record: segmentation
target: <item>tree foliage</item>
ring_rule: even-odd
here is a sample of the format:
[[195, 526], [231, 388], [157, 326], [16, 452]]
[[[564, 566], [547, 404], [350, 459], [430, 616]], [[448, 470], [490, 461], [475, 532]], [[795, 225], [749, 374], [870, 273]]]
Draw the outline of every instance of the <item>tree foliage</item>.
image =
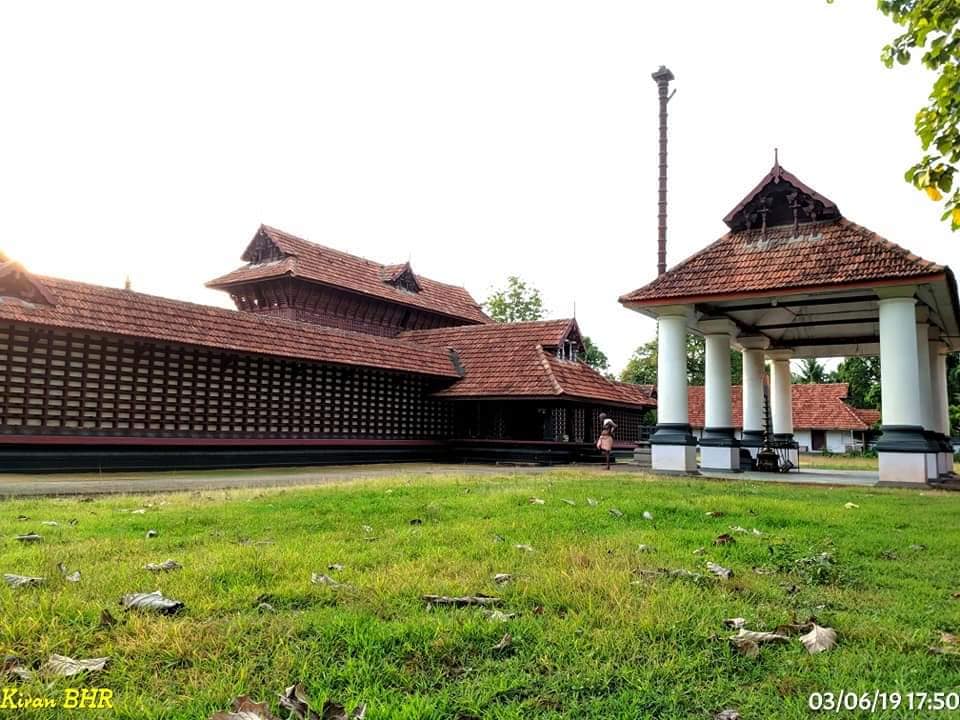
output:
[[847, 403], [854, 407], [868, 409], [880, 409], [881, 396], [880, 391], [880, 364], [879, 357], [850, 357], [843, 360], [832, 374], [830, 379], [834, 382], [848, 383]]
[[809, 384], [824, 383], [828, 381], [828, 374], [824, 366], [815, 358], [805, 358], [801, 361], [799, 372], [793, 374], [793, 382], [800, 384]]
[[905, 173], [906, 180], [925, 193], [934, 201], [945, 200], [942, 219], [950, 221], [953, 230], [960, 229], [960, 189], [957, 174], [960, 163], [960, 3], [955, 0], [878, 0], [879, 9], [905, 30], [882, 50], [882, 59], [888, 68], [896, 62], [904, 66], [910, 62], [915, 52], [921, 53], [921, 63], [934, 73], [935, 77], [928, 104], [915, 115], [915, 130], [924, 152], [923, 157]]
[[609, 361], [607, 357], [588, 336], [583, 336], [582, 340], [583, 342], [584, 353], [582, 358], [585, 363], [601, 373], [606, 373], [609, 369]]
[[[635, 350], [621, 374], [621, 381], [637, 384], [655, 385], [657, 381], [657, 340], [651, 340]], [[687, 352], [687, 375], [689, 385], [703, 385], [705, 380], [705, 339], [701, 336], [688, 333], [686, 346]], [[731, 383], [740, 384], [742, 377], [742, 357], [740, 352], [731, 349]]]
[[516, 322], [542, 320], [544, 316], [542, 297], [539, 289], [529, 285], [518, 276], [512, 275], [507, 278], [506, 287], [494, 289], [488, 297], [484, 304], [487, 313], [495, 322]]

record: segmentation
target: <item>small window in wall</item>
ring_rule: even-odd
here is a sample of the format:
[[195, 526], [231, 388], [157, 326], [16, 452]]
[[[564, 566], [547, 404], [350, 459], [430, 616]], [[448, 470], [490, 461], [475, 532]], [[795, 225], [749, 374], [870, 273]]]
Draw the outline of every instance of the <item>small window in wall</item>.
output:
[[578, 357], [578, 342], [567, 340], [560, 344], [557, 349], [556, 354], [558, 359], [567, 361], [576, 362]]

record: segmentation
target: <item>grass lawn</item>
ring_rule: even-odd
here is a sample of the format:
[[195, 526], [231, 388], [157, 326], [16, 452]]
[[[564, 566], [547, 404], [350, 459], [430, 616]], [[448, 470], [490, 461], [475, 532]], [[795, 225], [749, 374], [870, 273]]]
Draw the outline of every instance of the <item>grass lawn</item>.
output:
[[[279, 716], [275, 694], [299, 680], [318, 704], [330, 697], [351, 706], [364, 701], [372, 718], [710, 718], [723, 708], [738, 708], [745, 718], [806, 718], [812, 691], [956, 691], [960, 685], [960, 656], [929, 653], [942, 631], [960, 630], [960, 533], [956, 532], [960, 495], [927, 491], [805, 487], [559, 471], [550, 474], [387, 478], [309, 488], [77, 499], [12, 500], [0, 503], [0, 571], [47, 577], [46, 586], [13, 590], [0, 583], [0, 651], [36, 664], [55, 652], [76, 658], [111, 657], [107, 670], [82, 680], [31, 681], [21, 686], [25, 694], [52, 696], [77, 684], [112, 688], [116, 705], [112, 711], [82, 711], [79, 717], [205, 719], [243, 693], [268, 702]], [[748, 629], [767, 629], [812, 615], [839, 633], [837, 648], [810, 656], [798, 641], [763, 645], [758, 658], [743, 657], [731, 645], [723, 618], [746, 617]], [[427, 608], [421, 594], [497, 594], [512, 620], [490, 620], [482, 608]], [[157, 590], [186, 603], [185, 611], [170, 617], [119, 610], [121, 594]], [[735, 570], [732, 579], [670, 577], [636, 570], [685, 569], [706, 575], [707, 559]], [[61, 710], [0, 711], [0, 718], [61, 718], [75, 715]], [[184, 569], [154, 576], [141, 566], [173, 558]], [[311, 584], [311, 572], [326, 573], [349, 586], [336, 588]], [[41, 544], [23, 546], [11, 537], [32, 530], [45, 536]], [[886, 712], [871, 717], [948, 717], [949, 713]], [[109, 608], [121, 622], [111, 628], [98, 628], [102, 608]], [[64, 582], [56, 567], [82, 571], [80, 583]], [[715, 547], [714, 537], [732, 532], [737, 542]], [[503, 652], [492, 649], [509, 632], [513, 647]], [[803, 562], [825, 551], [834, 565]], [[494, 573], [512, 573], [514, 580], [498, 587]], [[732, 525], [761, 531], [762, 536], [731, 531]], [[276, 612], [257, 611], [263, 601]]]
[[[839, 454], [829, 455], [823, 455], [819, 453], [801, 453], [800, 458], [800, 469], [852, 470], [877, 471], [879, 467], [878, 457]], [[954, 462], [954, 470], [960, 473], [960, 463]]]

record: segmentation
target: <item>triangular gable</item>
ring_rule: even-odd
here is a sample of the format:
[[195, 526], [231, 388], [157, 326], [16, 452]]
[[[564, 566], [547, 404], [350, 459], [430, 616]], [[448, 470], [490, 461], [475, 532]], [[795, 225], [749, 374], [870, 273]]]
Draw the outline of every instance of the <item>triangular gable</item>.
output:
[[416, 293], [421, 291], [421, 287], [414, 272], [409, 262], [399, 265], [384, 266], [385, 282], [397, 288]]
[[289, 256], [266, 231], [262, 224], [240, 258], [244, 261], [253, 264], [261, 264], [280, 260]]
[[4, 255], [0, 254], [0, 298], [15, 298], [27, 302], [38, 304], [55, 305], [56, 301], [51, 293], [44, 287], [42, 283], [32, 276], [18, 263], [6, 259]]
[[793, 225], [795, 229], [802, 223], [836, 219], [842, 216], [836, 204], [811, 188], [776, 163], [770, 171], [752, 191], [723, 219], [733, 231]]

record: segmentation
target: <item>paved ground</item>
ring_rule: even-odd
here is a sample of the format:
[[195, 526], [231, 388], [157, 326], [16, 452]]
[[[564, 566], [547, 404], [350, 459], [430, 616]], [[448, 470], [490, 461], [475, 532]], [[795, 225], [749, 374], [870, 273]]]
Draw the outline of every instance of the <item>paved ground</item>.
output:
[[[289, 468], [272, 468], [220, 471], [186, 471], [119, 473], [37, 474], [0, 474], [0, 497], [23, 496], [89, 495], [119, 493], [149, 493], [219, 489], [317, 485], [346, 480], [413, 474], [423, 475], [540, 473], [554, 468], [544, 467], [408, 463], [397, 464]], [[702, 477], [736, 481], [757, 481], [799, 484], [870, 486], [877, 484], [878, 474], [874, 471], [808, 470], [784, 474], [707, 472]], [[614, 469], [619, 472], [651, 472], [633, 465], [621, 463]], [[594, 466], [569, 466], [586, 473], [602, 473], [603, 468]]]

